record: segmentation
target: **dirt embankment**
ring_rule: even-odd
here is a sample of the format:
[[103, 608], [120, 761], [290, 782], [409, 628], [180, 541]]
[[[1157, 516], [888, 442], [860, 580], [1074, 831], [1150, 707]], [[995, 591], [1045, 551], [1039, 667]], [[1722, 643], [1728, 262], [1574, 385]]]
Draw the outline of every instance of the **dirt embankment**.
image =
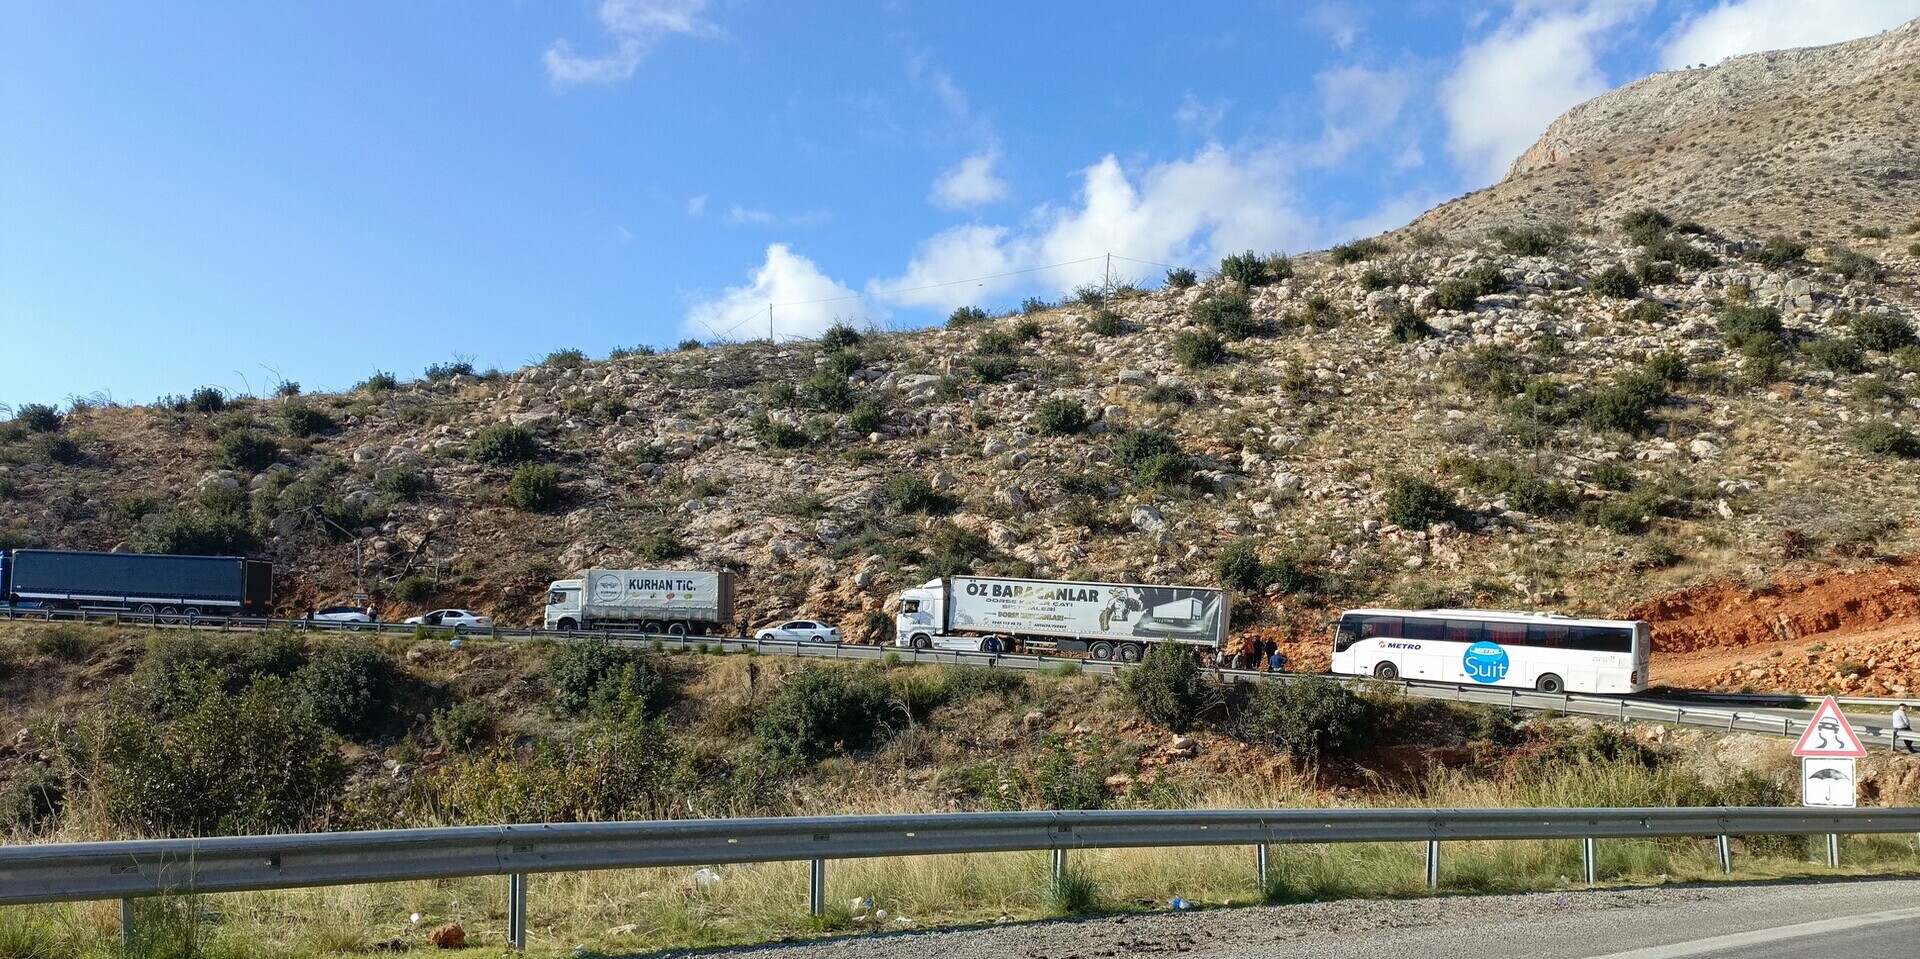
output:
[[1861, 695], [1906, 695], [1910, 689], [1920, 689], [1920, 557], [1907, 557], [1856, 571], [1830, 571], [1795, 579], [1781, 579], [1760, 587], [1725, 582], [1702, 586], [1654, 599], [1630, 608], [1626, 613], [1653, 623], [1657, 682], [1677, 686], [1813, 693], [1833, 691]]

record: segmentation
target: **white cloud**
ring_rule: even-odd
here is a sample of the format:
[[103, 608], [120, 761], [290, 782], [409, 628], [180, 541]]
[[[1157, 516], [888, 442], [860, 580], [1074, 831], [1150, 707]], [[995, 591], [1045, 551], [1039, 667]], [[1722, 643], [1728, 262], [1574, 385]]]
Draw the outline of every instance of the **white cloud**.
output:
[[698, 195], [687, 198], [685, 209], [687, 217], [698, 218], [704, 215], [708, 197], [704, 195]]
[[729, 288], [718, 295], [695, 303], [682, 320], [686, 334], [705, 340], [746, 340], [765, 336], [769, 331], [768, 305], [773, 303], [771, 333], [776, 339], [817, 336], [839, 319], [868, 316], [882, 320], [885, 315], [873, 316], [870, 308], [857, 300], [855, 291], [826, 275], [812, 260], [793, 252], [786, 243], [768, 245], [763, 264], [751, 273], [747, 285]]
[[1211, 139], [1216, 129], [1224, 119], [1230, 104], [1227, 100], [1202, 101], [1189, 92], [1183, 99], [1173, 116], [1175, 122], [1182, 127]]
[[631, 77], [644, 58], [660, 40], [676, 34], [699, 37], [718, 37], [723, 31], [702, 16], [709, 0], [603, 0], [597, 12], [604, 32], [614, 45], [611, 51], [599, 56], [576, 55], [570, 42], [559, 38], [546, 51], [544, 59], [550, 79], [557, 84], [611, 83]]
[[1610, 88], [1597, 60], [1598, 50], [1612, 29], [1644, 15], [1653, 0], [1522, 0], [1490, 36], [1468, 47], [1455, 71], [1444, 82], [1439, 95], [1449, 124], [1449, 150], [1457, 166], [1477, 185], [1497, 181], [1511, 163], [1564, 111]]
[[1354, 150], [1398, 128], [1398, 122], [1412, 92], [1412, 79], [1408, 74], [1397, 71], [1376, 71], [1355, 65], [1322, 72], [1315, 77], [1322, 106], [1323, 134], [1314, 158], [1319, 162], [1329, 164], [1339, 162]]
[[[868, 290], [891, 304], [945, 309], [1026, 290], [1063, 291], [1104, 277], [1104, 255], [1173, 264], [1208, 263], [1231, 251], [1301, 248], [1314, 234], [1306, 218], [1294, 207], [1284, 185], [1289, 171], [1277, 150], [1234, 151], [1212, 143], [1189, 158], [1159, 163], [1132, 177], [1111, 154], [1083, 172], [1080, 192], [1071, 206], [1044, 205], [1032, 211], [1020, 228], [971, 224], [945, 231], [920, 244], [902, 276], [870, 281]], [[1142, 277], [1159, 269], [1118, 259], [1116, 275]], [[953, 284], [948, 281], [1032, 270], [1017, 276]], [[1089, 260], [1058, 269], [1051, 266]]]
[[1865, 36], [1894, 27], [1920, 16], [1920, 0], [1724, 0], [1711, 10], [1684, 20], [1661, 51], [1661, 62], [1670, 69], [1696, 64], [1714, 64], [1725, 58], [1759, 51], [1831, 44]]
[[1306, 25], [1326, 36], [1338, 50], [1345, 51], [1350, 49], [1363, 28], [1362, 17], [1358, 11], [1344, 3], [1326, 2], [1316, 4], [1307, 11], [1304, 17]]
[[935, 205], [948, 210], [960, 210], [1001, 201], [1009, 194], [1008, 186], [994, 171], [1000, 157], [998, 147], [993, 145], [984, 151], [965, 158], [961, 163], [940, 175], [934, 183], [930, 199]]
[[792, 214], [782, 214], [755, 207], [749, 207], [736, 203], [730, 206], [725, 216], [725, 222], [730, 226], [754, 226], [766, 228], [806, 228], [820, 225], [829, 219], [829, 214], [820, 210], [815, 210]]

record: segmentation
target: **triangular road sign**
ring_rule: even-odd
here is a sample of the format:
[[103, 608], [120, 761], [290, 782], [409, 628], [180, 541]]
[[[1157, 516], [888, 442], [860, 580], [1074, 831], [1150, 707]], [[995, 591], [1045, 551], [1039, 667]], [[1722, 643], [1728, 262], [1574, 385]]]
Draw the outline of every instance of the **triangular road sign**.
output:
[[1794, 756], [1804, 758], [1865, 758], [1867, 752], [1862, 742], [1842, 713], [1833, 696], [1827, 696], [1816, 710], [1807, 728], [1803, 733], [1793, 751]]

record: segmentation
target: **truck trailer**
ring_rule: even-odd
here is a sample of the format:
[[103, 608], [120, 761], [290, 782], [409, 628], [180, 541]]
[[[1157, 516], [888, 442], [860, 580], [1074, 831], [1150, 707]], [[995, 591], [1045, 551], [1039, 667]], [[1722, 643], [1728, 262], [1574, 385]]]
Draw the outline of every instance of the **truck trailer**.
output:
[[11, 606], [40, 609], [132, 612], [167, 622], [218, 617], [270, 615], [272, 599], [272, 563], [238, 557], [23, 549], [0, 553], [0, 597]]
[[545, 614], [545, 628], [567, 631], [620, 629], [675, 636], [706, 635], [724, 631], [733, 620], [736, 578], [731, 571], [637, 570], [587, 569], [572, 579], [552, 582]]
[[896, 645], [920, 649], [940, 648], [1009, 653], [1020, 648], [1088, 654], [1098, 660], [1139, 661], [1148, 644], [1168, 642], [1216, 648], [1223, 646], [1229, 627], [1229, 596], [1225, 590], [1199, 587], [1103, 583], [966, 576], [934, 580], [901, 592], [896, 620]]

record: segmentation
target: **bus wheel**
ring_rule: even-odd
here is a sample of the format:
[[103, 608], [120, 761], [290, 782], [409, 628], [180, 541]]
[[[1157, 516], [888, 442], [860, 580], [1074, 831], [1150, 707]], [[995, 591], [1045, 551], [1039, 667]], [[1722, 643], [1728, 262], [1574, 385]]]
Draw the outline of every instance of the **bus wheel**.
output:
[[1544, 693], [1562, 693], [1566, 690], [1562, 678], [1554, 674], [1542, 674], [1536, 681], [1536, 691]]
[[1142, 645], [1135, 643], [1124, 643], [1117, 648], [1120, 660], [1127, 663], [1136, 663], [1142, 658], [1143, 652]]
[[915, 634], [911, 639], [912, 648], [919, 650], [930, 650], [933, 645], [930, 635], [922, 633], [920, 634]]
[[1374, 677], [1381, 680], [1391, 681], [1399, 679], [1398, 667], [1390, 662], [1382, 662], [1377, 665], [1373, 672]]
[[1090, 654], [1093, 659], [1101, 661], [1111, 661], [1114, 656], [1114, 646], [1109, 643], [1102, 642], [1093, 644], [1090, 648]]

